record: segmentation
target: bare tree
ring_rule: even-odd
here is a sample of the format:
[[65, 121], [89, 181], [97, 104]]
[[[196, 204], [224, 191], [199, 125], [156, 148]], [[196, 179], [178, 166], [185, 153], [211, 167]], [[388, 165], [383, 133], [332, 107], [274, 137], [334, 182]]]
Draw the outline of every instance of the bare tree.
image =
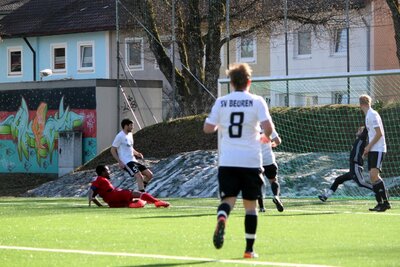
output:
[[[220, 51], [222, 46], [230, 40], [240, 37], [252, 35], [267, 37], [277, 25], [281, 25], [284, 17], [284, 0], [230, 0], [230, 36], [226, 36], [226, 0], [175, 0], [176, 14], [176, 45], [181, 67], [175, 67], [176, 87], [176, 100], [180, 105], [181, 115], [186, 115], [202, 113], [207, 111], [214, 99], [212, 95], [217, 96], [217, 86], [221, 65]], [[138, 0], [125, 2], [132, 12], [140, 22], [140, 26], [146, 33], [150, 47], [158, 63], [160, 69], [172, 86], [172, 76], [173, 64], [169, 56], [163, 48], [160, 36], [171, 33], [171, 18], [172, 0]], [[339, 13], [343, 11], [344, 3], [338, 5], [337, 1], [323, 0], [289, 0], [287, 18], [300, 24], [314, 26], [327, 25], [329, 21]]]
[[397, 0], [386, 0], [387, 3], [391, 12], [393, 21], [395, 35], [396, 47], [396, 54], [399, 61], [400, 63], [400, 8], [399, 1]]

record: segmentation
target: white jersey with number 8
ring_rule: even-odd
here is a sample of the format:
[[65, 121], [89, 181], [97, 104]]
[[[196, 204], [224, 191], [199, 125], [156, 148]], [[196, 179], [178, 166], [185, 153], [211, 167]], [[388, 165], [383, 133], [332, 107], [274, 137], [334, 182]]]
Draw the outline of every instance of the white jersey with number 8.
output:
[[263, 98], [245, 91], [236, 91], [217, 99], [205, 123], [207, 123], [218, 126], [221, 136], [220, 145], [219, 166], [243, 167], [252, 168], [262, 167], [261, 149], [260, 142], [260, 129], [259, 124], [263, 121], [271, 120], [267, 104]]

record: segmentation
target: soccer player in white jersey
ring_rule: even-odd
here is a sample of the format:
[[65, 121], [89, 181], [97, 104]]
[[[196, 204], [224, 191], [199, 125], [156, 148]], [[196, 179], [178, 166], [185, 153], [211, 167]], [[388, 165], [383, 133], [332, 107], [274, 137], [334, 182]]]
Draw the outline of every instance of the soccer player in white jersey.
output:
[[383, 212], [391, 208], [390, 204], [388, 201], [387, 193], [384, 182], [380, 176], [380, 174], [384, 157], [387, 151], [383, 124], [380, 115], [371, 106], [371, 97], [367, 95], [361, 95], [359, 98], [360, 107], [365, 115], [365, 125], [368, 131], [368, 138], [369, 144], [365, 147], [363, 155], [368, 155], [368, 169], [374, 193], [382, 199], [374, 208], [368, 209], [371, 211]]
[[120, 168], [128, 172], [131, 176], [136, 178], [137, 185], [139, 191], [144, 192], [146, 186], [153, 176], [153, 173], [145, 166], [139, 163], [136, 157], [143, 158], [143, 154], [134, 149], [134, 143], [132, 131], [133, 129], [133, 121], [129, 119], [122, 119], [121, 124], [122, 130], [117, 134], [112, 144], [111, 151], [112, 156], [117, 160]]
[[[284, 208], [282, 203], [280, 199], [280, 185], [277, 179], [277, 174], [278, 166], [275, 159], [275, 155], [272, 148], [277, 146], [281, 144], [281, 139], [276, 131], [272, 131], [271, 140], [266, 137], [265, 135], [261, 135], [261, 140], [262, 158], [263, 164], [264, 174], [267, 178], [271, 186], [271, 190], [273, 194], [273, 198], [272, 200], [276, 207], [279, 212], [283, 212]], [[263, 195], [258, 199], [259, 211], [261, 212], [265, 212], [265, 209], [263, 201]]]
[[256, 237], [257, 219], [257, 200], [261, 195], [261, 187], [264, 182], [262, 174], [262, 164], [260, 140], [260, 125], [264, 131], [265, 135], [269, 138], [274, 128], [267, 104], [263, 98], [249, 92], [252, 71], [248, 64], [232, 64], [226, 74], [230, 77], [230, 83], [234, 91], [227, 95], [218, 98], [204, 124], [203, 129], [205, 133], [213, 133], [218, 129], [221, 137], [220, 141], [219, 162], [218, 172], [219, 190], [221, 201], [217, 211], [217, 224], [213, 238], [214, 246], [218, 249], [223, 246], [226, 222], [240, 192], [242, 193], [243, 205], [245, 209], [245, 231], [246, 245], [244, 258], [253, 258], [258, 256], [253, 249], [254, 242]]

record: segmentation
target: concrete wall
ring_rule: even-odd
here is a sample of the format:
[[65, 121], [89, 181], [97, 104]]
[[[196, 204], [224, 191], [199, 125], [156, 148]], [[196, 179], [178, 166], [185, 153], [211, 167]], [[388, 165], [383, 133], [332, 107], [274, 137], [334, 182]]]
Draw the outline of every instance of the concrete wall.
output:
[[97, 153], [110, 146], [117, 133], [121, 130], [120, 121], [124, 118], [131, 118], [134, 122], [134, 132], [151, 125], [162, 121], [162, 89], [163, 83], [160, 81], [144, 81], [140, 80], [136, 81], [136, 86], [132, 86], [132, 81], [119, 80], [133, 111], [133, 115], [120, 89], [118, 91], [114, 85], [116, 80], [108, 80], [97, 84], [96, 91], [96, 100], [99, 107], [97, 110]]
[[396, 55], [396, 43], [394, 30], [393, 19], [390, 11], [385, 0], [377, 0], [372, 2], [373, 18], [371, 30], [372, 34], [372, 47], [374, 48], [372, 51], [373, 66], [373, 70], [395, 69], [399, 69], [399, 60]]
[[124, 118], [131, 118], [134, 122], [134, 132], [135, 132], [145, 127], [162, 121], [162, 88], [163, 84], [162, 81], [136, 81], [136, 86], [132, 86], [131, 81], [122, 81], [122, 85], [123, 89], [132, 109], [132, 112], [128, 106], [124, 96], [120, 90], [119, 94], [120, 104], [119, 108], [120, 120]]
[[97, 142], [97, 154], [106, 148], [110, 146], [113, 139], [115, 135], [119, 128], [118, 107], [118, 92], [116, 87], [109, 86], [105, 85], [100, 86], [96, 87], [96, 101], [101, 108], [97, 108], [96, 118], [97, 126], [96, 124]]

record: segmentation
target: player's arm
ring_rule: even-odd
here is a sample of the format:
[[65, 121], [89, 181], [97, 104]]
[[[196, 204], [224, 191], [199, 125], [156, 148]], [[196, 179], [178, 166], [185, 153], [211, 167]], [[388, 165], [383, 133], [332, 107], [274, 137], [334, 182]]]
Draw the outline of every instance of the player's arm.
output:
[[204, 124], [203, 129], [204, 133], [211, 134], [209, 133], [214, 133], [217, 129], [218, 127], [217, 126], [207, 122], [207, 120]]
[[258, 110], [258, 118], [260, 122], [260, 126], [264, 133], [267, 138], [272, 141], [272, 139], [276, 136], [272, 136], [275, 131], [275, 127], [271, 118], [267, 104], [264, 99], [261, 98], [257, 103], [259, 103]]
[[113, 157], [118, 163], [120, 168], [124, 168], [125, 166], [125, 165], [119, 158], [117, 148], [113, 146], [112, 145], [110, 151]]
[[133, 150], [133, 153], [135, 157], [142, 159], [144, 158], [143, 155], [143, 154], [136, 150]]
[[214, 106], [210, 114], [209, 113], [209, 117], [207, 117], [204, 123], [203, 128], [204, 133], [209, 134], [216, 132], [218, 128], [215, 117], [216, 117], [215, 112], [216, 114], [215, 108]]
[[95, 203], [98, 207], [102, 207], [103, 205], [100, 203], [96, 197], [97, 194], [91, 189], [93, 188], [90, 188], [88, 194], [89, 207], [91, 207], [91, 202]]
[[276, 147], [281, 144], [281, 138], [279, 136], [275, 136], [277, 137], [272, 138], [271, 142], [271, 146], [274, 147]]
[[382, 132], [380, 128], [381, 127], [376, 127], [374, 128], [375, 130], [375, 135], [373, 139], [369, 141], [369, 144], [365, 147], [364, 151], [363, 156], [366, 156], [370, 150], [373, 145], [377, 143], [382, 136]]
[[272, 140], [271, 136], [274, 130], [274, 125], [272, 121], [273, 120], [264, 120], [266, 121], [262, 121], [260, 124], [261, 127], [264, 131], [265, 136], [271, 140]]
[[221, 105], [219, 99], [217, 99], [217, 100], [211, 110], [211, 111], [205, 121], [203, 127], [203, 132], [207, 134], [210, 134], [216, 132], [218, 128], [218, 119], [219, 109]]

